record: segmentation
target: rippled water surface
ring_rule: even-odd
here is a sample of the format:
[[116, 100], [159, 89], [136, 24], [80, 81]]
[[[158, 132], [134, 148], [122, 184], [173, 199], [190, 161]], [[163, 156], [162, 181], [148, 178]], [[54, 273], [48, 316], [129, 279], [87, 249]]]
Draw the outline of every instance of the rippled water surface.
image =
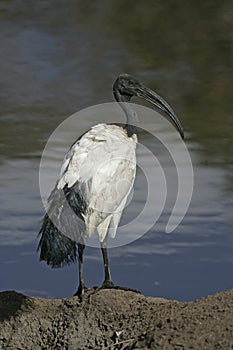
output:
[[[139, 141], [156, 155], [166, 175], [168, 190], [166, 205], [156, 225], [135, 242], [109, 250], [113, 280], [118, 284], [140, 289], [144, 294], [182, 300], [189, 300], [232, 287], [233, 249], [232, 220], [232, 144], [233, 140], [232, 95], [233, 86], [232, 77], [232, 3], [228, 1], [184, 3], [177, 7], [170, 3], [148, 1], [135, 4], [130, 1], [121, 5], [113, 1], [87, 3], [83, 1], [54, 1], [38, 2], [29, 7], [27, 1], [15, 1], [0, 3], [0, 38], [1, 42], [0, 59], [0, 102], [0, 144], [1, 148], [0, 171], [1, 175], [0, 228], [1, 290], [12, 289], [31, 295], [50, 297], [63, 297], [72, 295], [78, 284], [77, 266], [54, 270], [39, 262], [37, 252], [37, 235], [44, 212], [39, 186], [39, 171], [40, 159], [47, 140], [52, 132], [70, 115], [89, 106], [112, 101], [112, 83], [119, 73], [128, 72], [159, 93], [171, 104], [182, 121], [186, 136], [185, 142], [192, 159], [194, 170], [194, 189], [190, 208], [181, 223], [172, 234], [165, 234], [165, 228], [173, 206], [177, 188], [177, 179], [172, 161], [161, 146], [149, 133], [139, 132]], [[146, 199], [147, 181], [139, 168], [132, 201], [127, 207], [122, 219], [122, 225], [128, 222], [142, 210]], [[87, 247], [84, 266], [88, 286], [101, 284], [103, 277], [101, 255], [99, 249]], [[49, 181], [53, 178], [58, 159], [62, 159], [66, 148], [64, 143], [52, 156], [47, 171]], [[93, 125], [93, 119], [85, 118], [70, 135], [70, 145], [75, 134], [79, 136]], [[139, 113], [140, 125], [154, 134], [159, 128], [154, 119], [144, 119]], [[146, 164], [150, 173], [154, 172], [150, 159]], [[147, 158], [139, 148], [138, 160]], [[102, 116], [98, 116], [97, 122], [101, 122]], [[150, 218], [154, 211], [151, 207]]]

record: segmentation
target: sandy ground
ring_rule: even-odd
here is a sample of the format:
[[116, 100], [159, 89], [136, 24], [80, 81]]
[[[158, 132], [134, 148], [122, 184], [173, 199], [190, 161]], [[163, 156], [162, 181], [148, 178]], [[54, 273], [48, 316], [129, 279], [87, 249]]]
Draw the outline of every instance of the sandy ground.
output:
[[173, 349], [177, 350], [186, 349], [221, 349], [225, 350], [233, 349], [233, 290], [223, 292], [192, 302], [180, 302], [167, 300], [160, 298], [146, 297], [136, 292], [112, 289], [95, 292], [89, 289], [81, 301], [76, 297], [65, 299], [45, 299], [28, 297], [13, 291], [0, 292], [0, 349], [24, 350], [31, 349], [67, 349], [71, 350], [88, 349], [105, 349], [109, 350], [122, 349]]

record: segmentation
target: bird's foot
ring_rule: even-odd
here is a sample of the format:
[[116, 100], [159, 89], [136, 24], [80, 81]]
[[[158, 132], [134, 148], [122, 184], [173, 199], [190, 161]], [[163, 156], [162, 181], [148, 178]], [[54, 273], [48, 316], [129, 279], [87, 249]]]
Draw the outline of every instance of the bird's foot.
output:
[[95, 292], [96, 294], [99, 290], [104, 289], [115, 289], [127, 291], [130, 291], [141, 294], [141, 292], [135, 289], [130, 288], [117, 285], [116, 285], [111, 281], [104, 281], [102, 285], [98, 287], [94, 287]]
[[78, 296], [80, 300], [82, 300], [82, 296], [85, 294], [83, 293], [89, 289], [85, 286], [86, 285], [80, 284], [77, 290], [73, 296]]
[[94, 287], [95, 293], [102, 289], [107, 289], [114, 288], [115, 286], [111, 280], [106, 280], [102, 283], [103, 284], [97, 287]]

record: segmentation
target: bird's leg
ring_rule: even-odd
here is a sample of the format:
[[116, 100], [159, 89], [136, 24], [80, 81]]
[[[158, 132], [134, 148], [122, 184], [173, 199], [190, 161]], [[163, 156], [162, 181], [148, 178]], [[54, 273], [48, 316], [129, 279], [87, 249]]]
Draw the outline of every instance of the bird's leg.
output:
[[107, 253], [107, 249], [106, 240], [105, 241], [101, 243], [101, 248], [103, 259], [104, 265], [105, 277], [104, 281], [102, 285], [96, 288], [95, 286], [94, 288], [96, 293], [97, 292], [102, 289], [110, 289], [108, 288], [123, 290], [128, 291], [132, 291], [137, 293], [141, 293], [137, 290], [125, 287], [117, 286], [119, 285], [114, 285], [111, 279], [108, 257]]
[[82, 296], [87, 288], [85, 287], [83, 275], [83, 254], [85, 247], [84, 243], [82, 242], [83, 243], [78, 243], [78, 251], [79, 269], [79, 286], [74, 296]]
[[101, 287], [102, 288], [106, 288], [113, 287], [114, 285], [111, 279], [111, 276], [110, 271], [108, 258], [107, 249], [106, 241], [105, 241], [101, 243], [101, 249], [103, 258], [104, 266], [105, 278], [103, 283]]

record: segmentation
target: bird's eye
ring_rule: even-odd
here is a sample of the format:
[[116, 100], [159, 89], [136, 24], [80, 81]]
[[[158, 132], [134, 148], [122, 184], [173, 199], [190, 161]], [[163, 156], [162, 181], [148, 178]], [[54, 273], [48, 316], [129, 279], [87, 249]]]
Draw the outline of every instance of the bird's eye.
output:
[[120, 87], [119, 85], [119, 90], [122, 91], [124, 91], [126, 87], [125, 83], [121, 82]]

